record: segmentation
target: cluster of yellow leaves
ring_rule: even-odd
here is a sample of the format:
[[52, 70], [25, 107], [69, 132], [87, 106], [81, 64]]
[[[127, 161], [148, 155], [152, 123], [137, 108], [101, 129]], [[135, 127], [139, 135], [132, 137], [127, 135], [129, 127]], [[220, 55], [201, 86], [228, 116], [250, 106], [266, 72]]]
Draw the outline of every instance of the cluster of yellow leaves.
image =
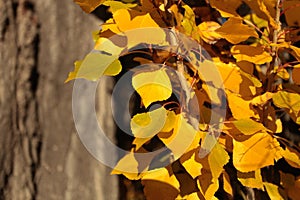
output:
[[[193, 7], [182, 3], [169, 5], [160, 1], [143, 0], [136, 4], [117, 1], [93, 0], [74, 0], [86, 12], [91, 12], [102, 4], [109, 7], [112, 17], [103, 24], [100, 32], [94, 35], [95, 47], [82, 61], [75, 62], [75, 68], [66, 81], [81, 78], [95, 81], [104, 75], [114, 76], [120, 73], [125, 66], [119, 60], [130, 49], [140, 44], [147, 44], [150, 50], [147, 54], [153, 56], [153, 60], [137, 57], [132, 60], [151, 65], [157, 61], [161, 68], [151, 68], [147, 71], [136, 70], [132, 77], [132, 85], [140, 98], [145, 111], [133, 116], [130, 123], [133, 139], [131, 151], [121, 158], [111, 173], [122, 174], [132, 180], [142, 180], [147, 199], [218, 199], [214, 196], [221, 186], [228, 195], [234, 195], [230, 174], [223, 167], [231, 161], [236, 171], [237, 180], [244, 186], [266, 191], [271, 199], [299, 198], [297, 193], [300, 188], [300, 178], [281, 172], [280, 185], [265, 181], [261, 172], [263, 168], [274, 165], [278, 160], [283, 159], [293, 168], [300, 169], [300, 153], [284, 143], [279, 143], [283, 125], [276, 115], [277, 109], [281, 109], [290, 116], [295, 123], [300, 124], [300, 97], [299, 92], [300, 78], [300, 49], [281, 38], [272, 43], [272, 31], [280, 29], [280, 24], [275, 21], [276, 1], [248, 0], [210, 0], [208, 4], [219, 12], [225, 22], [215, 21], [202, 21], [198, 25]], [[170, 52], [154, 52], [151, 45], [164, 46], [170, 45], [166, 41], [169, 36], [161, 28], [171, 28], [184, 34], [202, 44], [206, 43], [212, 45], [225, 40], [229, 51], [221, 50], [220, 54], [229, 56], [228, 61], [216, 56], [211, 61], [207, 60], [188, 65], [180, 57], [175, 61]], [[288, 25], [299, 25], [299, 18], [296, 11], [300, 9], [298, 1], [284, 1], [282, 5]], [[291, 65], [291, 73], [279, 63], [270, 70], [263, 70], [273, 65], [276, 56], [286, 50], [298, 61], [298, 65]], [[166, 102], [175, 104], [178, 102], [168, 102], [174, 93], [186, 99], [185, 105], [168, 109]], [[220, 121], [211, 123], [211, 116], [220, 114], [216, 108], [228, 106], [226, 115]], [[145, 147], [158, 139], [165, 149], [152, 152]], [[241, 4], [245, 4], [253, 11], [245, 16], [240, 16], [237, 11]], [[163, 65], [179, 70], [180, 76], [173, 76]], [[176, 89], [176, 84], [183, 81], [188, 82], [188, 88]], [[198, 101], [199, 109], [188, 108], [192, 101]], [[270, 73], [274, 79], [274, 87], [269, 87], [268, 81]], [[200, 122], [189, 114], [199, 111]], [[219, 75], [222, 81], [207, 80], [207, 77], [216, 77]], [[191, 53], [189, 60], [198, 60], [197, 55]], [[284, 85], [281, 80], [291, 80], [292, 84]], [[214, 76], [215, 71], [210, 68], [216, 68], [219, 74]], [[179, 49], [183, 40], [177, 43]], [[172, 80], [176, 77], [183, 80]], [[219, 125], [225, 120], [224, 126]], [[169, 24], [165, 21], [171, 19]]]

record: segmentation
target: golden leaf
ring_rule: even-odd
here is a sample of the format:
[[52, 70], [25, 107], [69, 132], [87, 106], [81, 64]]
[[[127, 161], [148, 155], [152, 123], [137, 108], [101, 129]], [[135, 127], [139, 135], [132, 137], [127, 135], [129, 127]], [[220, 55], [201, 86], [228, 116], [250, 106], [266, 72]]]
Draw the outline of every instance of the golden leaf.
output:
[[244, 172], [251, 172], [270, 165], [273, 165], [275, 159], [278, 159], [277, 155], [278, 151], [279, 143], [274, 139], [266, 132], [260, 132], [253, 135], [246, 140], [241, 141], [233, 140], [233, 163], [237, 170]]
[[224, 165], [226, 165], [229, 161], [229, 156], [228, 154], [222, 146], [218, 143], [216, 143], [214, 147], [208, 156], [208, 162], [210, 166], [211, 171], [213, 179], [218, 179], [223, 170]]
[[286, 147], [285, 150], [281, 149], [281, 154], [284, 159], [293, 167], [298, 168], [300, 168], [300, 154], [296, 151], [289, 147]]
[[246, 45], [236, 45], [231, 48], [231, 52], [233, 55], [233, 57], [238, 61], [236, 62], [243, 61], [247, 61], [251, 62], [255, 64], [262, 64], [267, 63], [272, 61], [272, 57], [268, 52], [264, 51], [263, 47], [257, 46], [257, 47]]
[[173, 132], [169, 133], [162, 133], [162, 132], [158, 134], [159, 139], [171, 150], [174, 156], [175, 161], [176, 160], [181, 157], [184, 153], [191, 150], [192, 146], [197, 138], [199, 139], [199, 134], [187, 121], [184, 117], [183, 114], [179, 114], [175, 123], [175, 126]]
[[227, 92], [228, 101], [230, 110], [231, 110], [232, 114], [235, 119], [241, 119], [254, 117], [255, 119], [256, 115], [255, 112], [251, 109], [250, 105], [251, 101], [247, 101], [243, 99], [237, 95], [229, 92]]
[[169, 78], [165, 70], [164, 69], [160, 69], [155, 71], [149, 72], [145, 72], [134, 75], [132, 79], [132, 84], [134, 88], [141, 97], [144, 104], [146, 108], [152, 103], [158, 101], [162, 101], [167, 99], [171, 96], [172, 92], [172, 86]]
[[216, 34], [217, 33], [228, 41], [234, 44], [237, 44], [246, 40], [250, 37], [253, 37], [258, 38], [258, 34], [256, 33], [255, 29], [250, 27], [250, 26], [243, 24], [243, 19], [235, 17], [231, 17], [219, 28], [216, 30]]
[[267, 192], [270, 198], [271, 199], [282, 200], [287, 199], [283, 197], [279, 191], [279, 187], [276, 185], [271, 183], [265, 182], [263, 184], [266, 189]]
[[249, 118], [243, 118], [232, 122], [235, 127], [242, 133], [245, 135], [252, 135], [258, 132], [266, 131], [267, 130], [264, 126], [264, 125]]

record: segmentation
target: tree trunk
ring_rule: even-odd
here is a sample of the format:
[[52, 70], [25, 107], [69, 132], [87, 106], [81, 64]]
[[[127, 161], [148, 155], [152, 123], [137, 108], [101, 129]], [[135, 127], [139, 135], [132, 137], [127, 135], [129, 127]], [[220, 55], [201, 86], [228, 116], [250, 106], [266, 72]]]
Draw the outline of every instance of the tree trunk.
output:
[[[76, 133], [72, 115], [72, 84], [63, 84], [69, 71], [73, 69], [73, 60], [81, 58], [92, 49], [91, 31], [99, 29], [100, 21], [93, 16], [84, 14], [72, 1], [50, 0], [0, 0], [0, 122], [0, 199], [26, 200], [33, 199], [49, 200], [54, 199], [106, 199], [113, 200], [117, 199], [117, 177], [109, 175], [110, 169], [104, 166], [91, 156], [81, 143]], [[108, 89], [104, 88], [100, 97], [102, 102], [108, 102]], [[110, 137], [115, 133], [112, 123], [108, 123]], [[101, 105], [102, 112], [111, 113], [105, 111], [109, 106]], [[112, 82], [107, 82], [107, 87], [112, 87]]]

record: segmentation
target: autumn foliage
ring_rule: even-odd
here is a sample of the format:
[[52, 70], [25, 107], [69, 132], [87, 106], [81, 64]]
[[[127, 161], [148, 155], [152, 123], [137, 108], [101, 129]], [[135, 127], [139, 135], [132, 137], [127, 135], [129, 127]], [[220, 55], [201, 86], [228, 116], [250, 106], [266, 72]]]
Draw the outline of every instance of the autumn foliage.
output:
[[[300, 183], [300, 130], [300, 39], [299, 35], [300, 17], [300, 1], [253, 0], [167, 1], [158, 0], [122, 1], [88, 0], [74, 0], [87, 12], [91, 12], [99, 6], [106, 6], [112, 16], [102, 24], [101, 30], [94, 34], [95, 49], [82, 60], [75, 63], [75, 70], [69, 74], [67, 81], [78, 78], [96, 81], [103, 75], [116, 76], [126, 72], [140, 65], [149, 66], [141, 71], [137, 70], [132, 74], [132, 86], [140, 99], [137, 113], [133, 114], [130, 124], [133, 137], [131, 149], [116, 165], [113, 174], [122, 174], [132, 180], [141, 180], [144, 187], [144, 192], [147, 199], [248, 199], [251, 195], [259, 199], [299, 199]], [[211, 57], [203, 59], [200, 52], [194, 52], [188, 41], [179, 39], [176, 44], [178, 52], [189, 52], [190, 59], [174, 54], [166, 38], [168, 35], [165, 29], [178, 36], [182, 34], [203, 47]], [[170, 153], [156, 161], [162, 163], [167, 162], [166, 166], [155, 167], [151, 161], [137, 158], [135, 153], [145, 153], [153, 151], [159, 147], [165, 147]], [[215, 69], [219, 72], [221, 84], [208, 80], [201, 69]], [[181, 145], [188, 145], [182, 153]], [[155, 103], [161, 107], [150, 108]], [[143, 33], [141, 29], [147, 30], [148, 36]], [[212, 120], [212, 116], [218, 116], [218, 120]], [[193, 107], [193, 102], [197, 102], [197, 108]], [[182, 87], [182, 82], [186, 82], [186, 87]]]

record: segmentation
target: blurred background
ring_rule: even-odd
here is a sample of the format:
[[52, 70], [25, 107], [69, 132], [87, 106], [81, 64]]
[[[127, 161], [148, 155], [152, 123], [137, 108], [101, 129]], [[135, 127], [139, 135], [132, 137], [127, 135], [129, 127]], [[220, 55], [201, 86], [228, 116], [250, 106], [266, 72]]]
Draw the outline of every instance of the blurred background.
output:
[[[25, 200], [29, 199], [60, 200], [95, 199], [99, 200], [104, 199], [111, 200], [118, 199], [118, 177], [110, 175], [110, 170], [95, 159], [89, 154], [80, 141], [75, 129], [72, 113], [72, 82], [63, 84], [69, 72], [73, 70], [74, 61], [80, 59], [92, 49], [93, 43], [91, 32], [100, 28], [101, 20], [95, 15], [86, 14], [71, 0], [0, 0], [0, 129], [0, 199]], [[105, 106], [112, 83], [110, 79], [103, 87], [99, 87], [100, 93], [99, 97], [102, 103], [96, 108], [105, 114], [109, 106]], [[107, 122], [106, 133], [113, 139], [115, 131], [113, 123]], [[81, 109], [84, 109], [84, 102]]]

